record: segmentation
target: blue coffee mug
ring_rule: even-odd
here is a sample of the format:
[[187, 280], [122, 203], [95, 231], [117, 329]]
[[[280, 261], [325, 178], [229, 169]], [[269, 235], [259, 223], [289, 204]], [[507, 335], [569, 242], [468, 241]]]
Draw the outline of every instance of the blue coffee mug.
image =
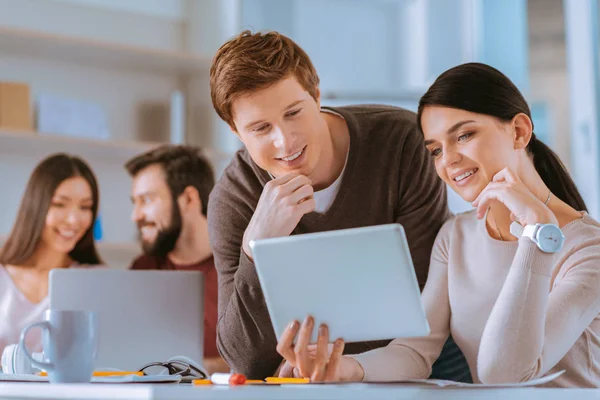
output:
[[[21, 334], [19, 345], [22, 349], [24, 354], [34, 366], [47, 371], [50, 383], [86, 383], [91, 381], [97, 355], [99, 342], [97, 313], [89, 311], [73, 310], [48, 310], [45, 314], [45, 321], [34, 323], [24, 328]], [[42, 341], [46, 362], [41, 362], [34, 359], [25, 344], [25, 339], [29, 330], [38, 327], [43, 330]]]

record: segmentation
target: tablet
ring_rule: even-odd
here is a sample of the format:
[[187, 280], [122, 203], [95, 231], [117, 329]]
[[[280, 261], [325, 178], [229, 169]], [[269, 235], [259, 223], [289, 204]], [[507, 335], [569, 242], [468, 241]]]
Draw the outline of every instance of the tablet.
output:
[[[403, 227], [399, 224], [382, 225], [259, 240], [250, 243], [257, 272], [276, 335], [278, 339], [292, 320], [302, 321], [309, 314], [315, 318], [315, 328], [321, 323], [327, 323], [330, 331], [330, 342], [342, 337], [347, 343], [410, 337], [427, 336], [430, 331], [420, 296], [420, 291]], [[312, 342], [316, 342], [318, 328], [313, 330]]]

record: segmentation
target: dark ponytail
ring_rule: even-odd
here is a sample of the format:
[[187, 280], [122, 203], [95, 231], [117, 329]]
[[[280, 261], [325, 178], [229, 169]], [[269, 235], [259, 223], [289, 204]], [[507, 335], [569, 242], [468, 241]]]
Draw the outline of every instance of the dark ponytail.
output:
[[527, 149], [532, 153], [535, 168], [546, 185], [554, 195], [578, 211], [587, 211], [586, 205], [569, 173], [567, 172], [566, 168], [556, 153], [534, 135], [533, 134]]
[[[418, 108], [418, 126], [422, 132], [421, 117], [425, 106], [443, 106], [495, 117], [505, 122], [511, 121], [517, 114], [522, 113], [526, 115], [531, 119], [530, 109], [523, 96], [510, 79], [493, 67], [480, 63], [466, 63], [450, 69], [440, 75], [420, 100]], [[539, 140], [533, 133], [526, 150], [532, 155], [535, 168], [546, 185], [554, 195], [578, 211], [587, 211], [587, 207], [569, 173], [559, 158], [549, 147]]]

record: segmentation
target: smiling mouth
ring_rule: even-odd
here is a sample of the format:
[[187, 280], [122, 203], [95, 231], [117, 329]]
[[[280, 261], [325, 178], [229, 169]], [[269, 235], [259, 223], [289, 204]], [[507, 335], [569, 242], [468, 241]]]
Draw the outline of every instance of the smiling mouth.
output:
[[156, 230], [156, 226], [152, 224], [147, 224], [140, 227], [139, 226], [139, 230], [142, 234], [145, 232], [152, 232], [152, 233]]
[[465, 179], [471, 176], [477, 172], [478, 171], [478, 167], [474, 169], [466, 172], [453, 178], [454, 181], [456, 182], [460, 182]]
[[58, 230], [58, 229], [54, 231], [62, 238], [66, 240], [72, 240], [76, 238], [78, 233], [77, 231], [69, 230], [68, 231], [62, 230]]
[[306, 146], [299, 151], [289, 156], [285, 157], [277, 158], [278, 160], [282, 160], [288, 162], [292, 161], [296, 159], [302, 155], [306, 148]]

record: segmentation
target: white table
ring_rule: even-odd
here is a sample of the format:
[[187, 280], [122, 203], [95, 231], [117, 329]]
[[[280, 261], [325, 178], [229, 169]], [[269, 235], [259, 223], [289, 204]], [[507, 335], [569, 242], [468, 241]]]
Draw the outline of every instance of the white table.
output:
[[575, 399], [579, 400], [600, 399], [600, 389], [554, 389], [532, 388], [509, 388], [503, 389], [404, 387], [396, 385], [374, 385], [362, 384], [326, 385], [251, 386], [232, 387], [222, 386], [196, 386], [167, 384], [155, 385], [127, 384], [123, 385], [105, 384], [88, 384], [76, 385], [72, 384], [54, 385], [39, 383], [1, 383], [0, 388], [0, 399], [37, 399], [98, 400], [103, 399], [139, 400], [234, 399], [254, 399], [258, 400], [281, 399], [438, 399], [518, 399], [528, 400], [533, 399], [552, 400]]

